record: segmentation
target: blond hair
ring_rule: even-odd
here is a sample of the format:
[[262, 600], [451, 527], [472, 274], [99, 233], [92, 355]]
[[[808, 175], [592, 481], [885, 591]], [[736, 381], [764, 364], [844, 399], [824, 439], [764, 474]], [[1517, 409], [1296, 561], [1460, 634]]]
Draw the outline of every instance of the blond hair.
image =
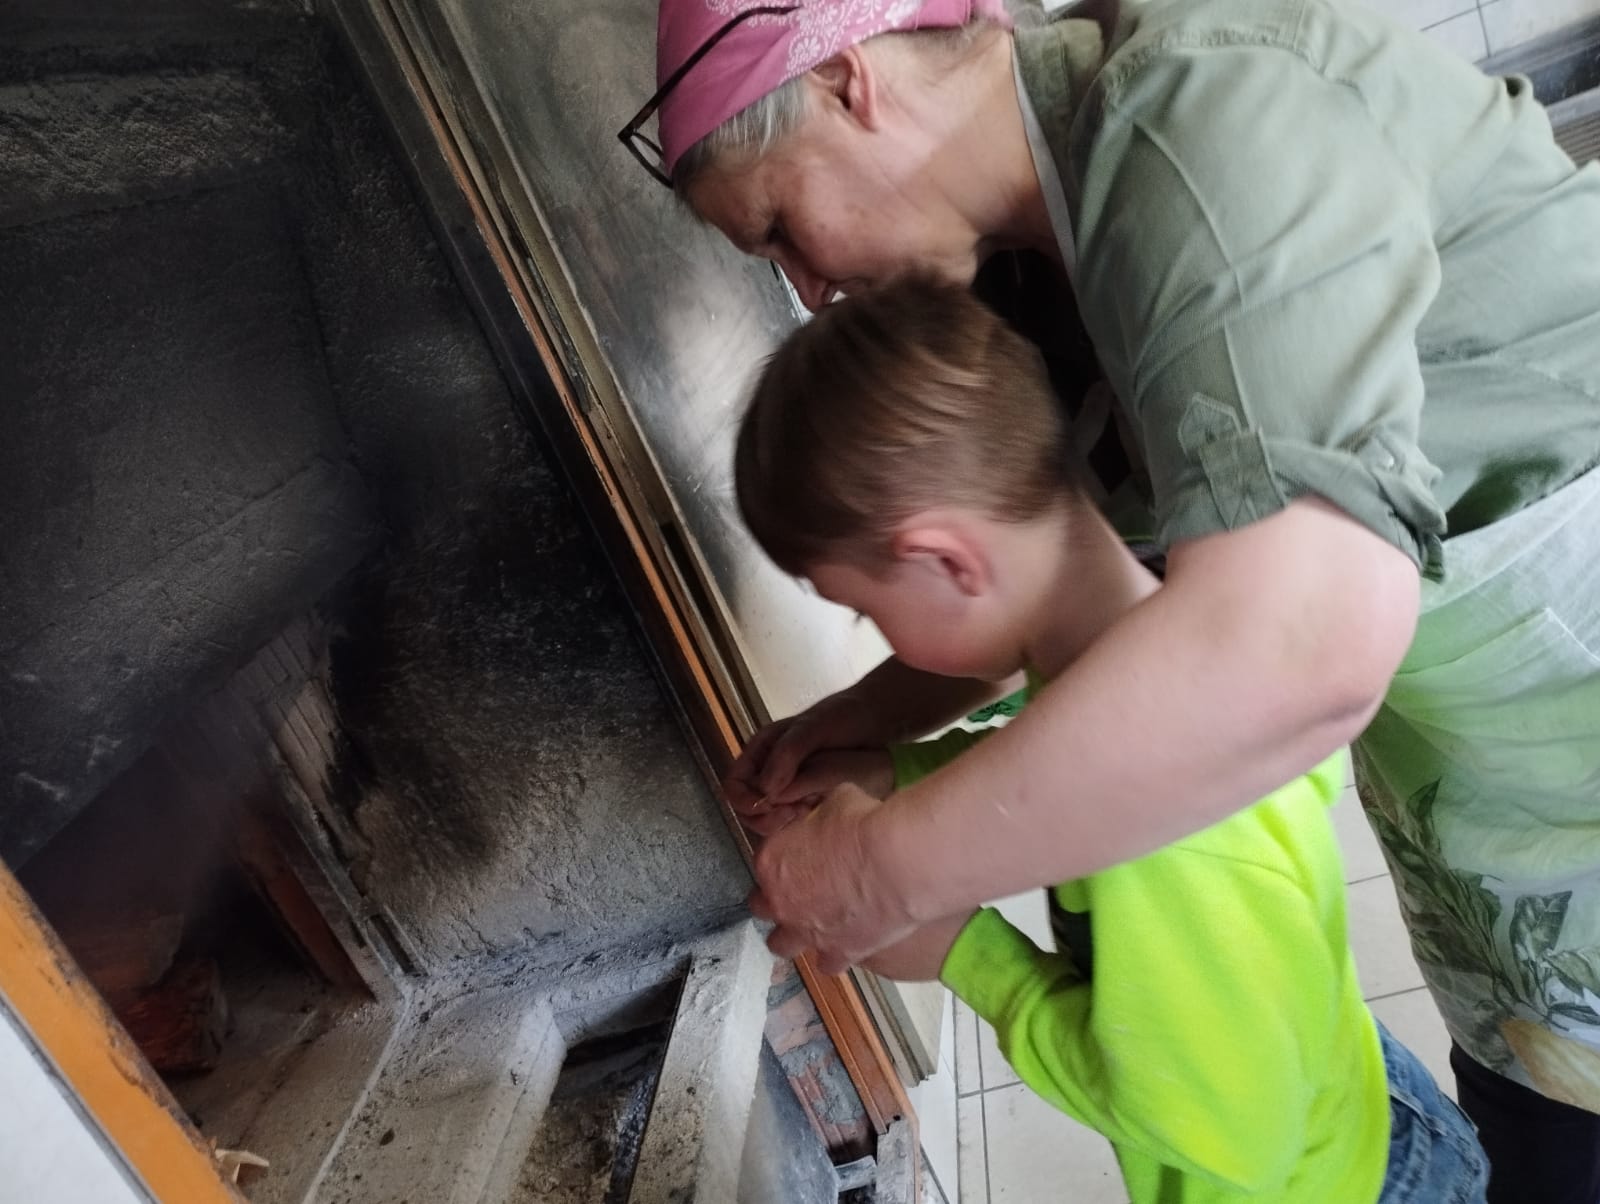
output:
[[1035, 518], [1078, 491], [1067, 465], [1065, 424], [1038, 351], [963, 287], [908, 279], [828, 306], [790, 336], [765, 366], [743, 418], [735, 450], [735, 489], [741, 514], [758, 543], [779, 566], [796, 576], [823, 560], [876, 558], [898, 523], [937, 506], [968, 508], [1008, 522]]

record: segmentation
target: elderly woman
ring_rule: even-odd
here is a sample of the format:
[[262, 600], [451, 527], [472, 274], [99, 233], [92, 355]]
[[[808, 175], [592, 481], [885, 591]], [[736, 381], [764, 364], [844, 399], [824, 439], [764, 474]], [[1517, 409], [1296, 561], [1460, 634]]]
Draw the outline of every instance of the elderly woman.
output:
[[775, 951], [815, 950], [834, 969], [874, 953], [919, 924], [1017, 891], [1092, 873], [1206, 826], [1354, 741], [1363, 802], [1388, 855], [1418, 959], [1451, 1033], [1459, 1090], [1493, 1160], [1497, 1200], [1600, 1200], [1600, 607], [1600, 169], [1573, 167], [1524, 79], [1493, 79], [1370, 11], [1333, 0], [1175, 0], [1084, 6], [1037, 28], [1014, 32], [998, 0], [827, 0], [766, 6], [739, 0], [662, 0], [659, 92], [625, 137], [659, 107], [660, 160], [650, 164], [696, 212], [746, 252], [775, 261], [811, 308], [915, 268], [967, 281], [994, 252], [1023, 248], [1050, 258], [1065, 279], [1148, 472], [1153, 539], [1167, 552], [1166, 582], [997, 735], [942, 771], [881, 803], [842, 785], [798, 824], [796, 802], [818, 789], [804, 762], [816, 752], [877, 745], [930, 731], [995, 694], [992, 684], [930, 680], [890, 661], [855, 686], [758, 735], [729, 777], [728, 795], [769, 837], [757, 861], [757, 907], [776, 921]]

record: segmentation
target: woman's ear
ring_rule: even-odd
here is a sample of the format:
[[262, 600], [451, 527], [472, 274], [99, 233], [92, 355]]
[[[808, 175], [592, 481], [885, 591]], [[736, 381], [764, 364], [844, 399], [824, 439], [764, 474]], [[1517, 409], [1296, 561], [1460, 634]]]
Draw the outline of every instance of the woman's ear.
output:
[[991, 568], [981, 543], [958, 524], [940, 522], [932, 515], [907, 525], [894, 535], [891, 546], [896, 559], [935, 576], [953, 586], [964, 596], [975, 597], [985, 592], [991, 584]]
[[812, 69], [810, 73], [831, 100], [851, 116], [853, 120], [865, 129], [877, 130], [879, 118], [878, 78], [872, 58], [857, 45], [848, 48], [832, 59]]

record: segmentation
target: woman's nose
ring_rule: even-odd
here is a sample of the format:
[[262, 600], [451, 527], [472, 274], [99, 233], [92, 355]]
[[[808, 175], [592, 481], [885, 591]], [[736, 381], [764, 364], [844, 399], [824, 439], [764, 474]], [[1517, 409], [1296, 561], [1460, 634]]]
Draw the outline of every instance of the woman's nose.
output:
[[801, 301], [810, 312], [815, 313], [832, 299], [833, 288], [828, 281], [802, 264], [796, 263], [787, 256], [776, 261], [780, 269], [788, 279]]

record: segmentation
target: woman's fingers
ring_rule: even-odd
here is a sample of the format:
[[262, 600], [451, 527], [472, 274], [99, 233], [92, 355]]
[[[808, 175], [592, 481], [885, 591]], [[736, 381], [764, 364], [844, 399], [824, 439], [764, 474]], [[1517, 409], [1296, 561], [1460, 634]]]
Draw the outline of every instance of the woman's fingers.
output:
[[816, 954], [818, 969], [834, 974], [906, 936], [914, 925], [896, 910], [895, 901], [882, 892], [873, 857], [876, 846], [868, 837], [867, 821], [883, 804], [849, 784], [832, 789], [804, 819], [767, 839], [756, 854], [753, 870], [759, 889], [751, 901], [758, 915], [777, 924], [768, 942], [774, 952], [787, 958], [810, 949]]
[[744, 826], [751, 831], [763, 836], [770, 836], [803, 818], [815, 807], [817, 801], [815, 797], [795, 803], [771, 805], [758, 812], [740, 817]]
[[817, 972], [825, 976], [834, 976], [842, 974], [849, 970], [854, 963], [844, 956], [829, 952], [818, 952], [814, 960]]
[[770, 951], [779, 959], [792, 960], [808, 951], [804, 937], [794, 930], [784, 927], [777, 927], [768, 937], [767, 944]]
[[770, 902], [759, 886], [751, 890], [748, 899], [748, 906], [753, 916], [760, 920], [772, 922], [774, 918]]

